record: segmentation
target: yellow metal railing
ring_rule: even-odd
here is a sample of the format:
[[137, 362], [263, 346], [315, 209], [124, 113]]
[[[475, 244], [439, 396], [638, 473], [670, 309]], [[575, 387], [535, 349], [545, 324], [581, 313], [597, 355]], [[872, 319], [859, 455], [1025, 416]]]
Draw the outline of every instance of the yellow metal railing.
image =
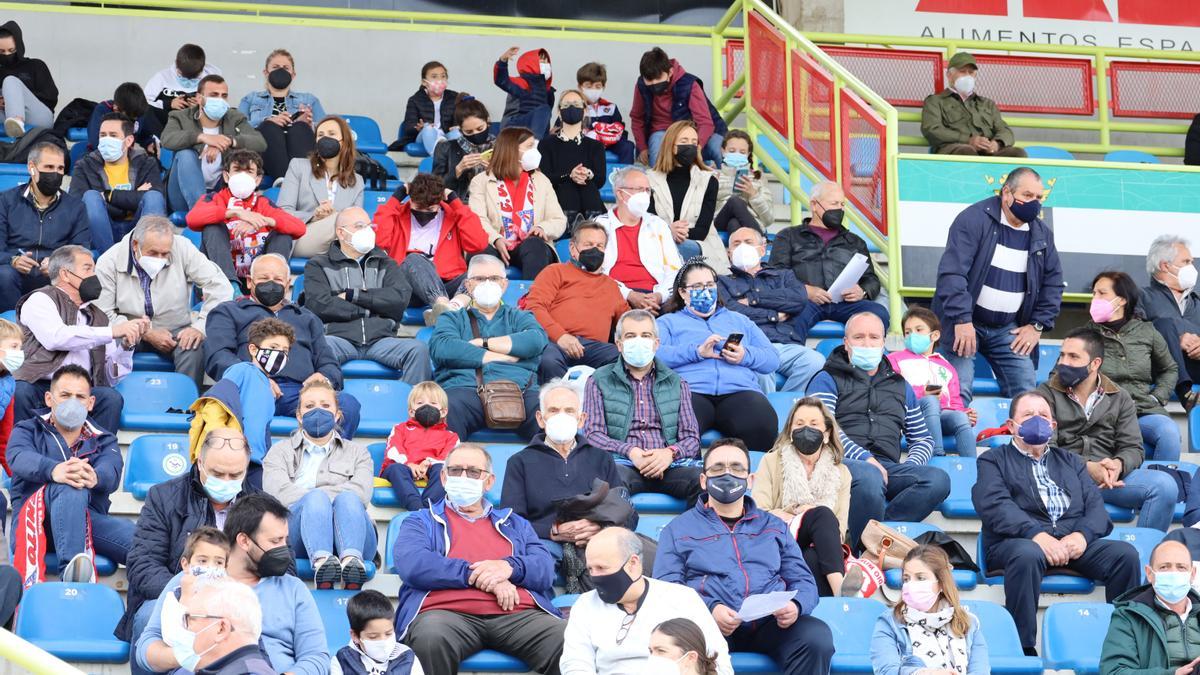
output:
[[18, 636], [0, 627], [0, 660], [36, 675], [84, 675], [83, 671], [76, 668]]

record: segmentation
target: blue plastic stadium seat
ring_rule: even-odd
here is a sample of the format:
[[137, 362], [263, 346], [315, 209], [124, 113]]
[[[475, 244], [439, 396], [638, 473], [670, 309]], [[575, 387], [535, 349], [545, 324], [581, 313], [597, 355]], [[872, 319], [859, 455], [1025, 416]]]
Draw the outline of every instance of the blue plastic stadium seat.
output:
[[[133, 371], [152, 371], [169, 372], [173, 370], [173, 361], [164, 356], [154, 351], [146, 351], [142, 352], [135, 352], [133, 356]], [[12, 321], [15, 321], [15, 312], [13, 312], [13, 317]]]
[[609, 162], [607, 165], [607, 176], [605, 176], [605, 182], [601, 187], [600, 192], [602, 200], [606, 203], [615, 203], [615, 192], [612, 183], [608, 178], [616, 171], [631, 165]]
[[971, 458], [952, 456], [932, 457], [928, 464], [942, 469], [949, 475], [951, 487], [950, 492], [939, 508], [944, 517], [951, 518], [977, 518], [971, 498], [971, 490], [976, 481], [977, 475], [976, 459]]
[[422, 143], [416, 142], [415, 141], [406, 144], [404, 147], [404, 152], [411, 157], [418, 158], [425, 158], [430, 156], [425, 147]]
[[434, 329], [435, 328], [426, 326], [420, 329], [416, 332], [415, 338], [420, 341], [428, 345], [433, 335]]
[[298, 428], [299, 424], [296, 418], [292, 416], [274, 416], [270, 424], [270, 433], [274, 436], [286, 436]]
[[385, 203], [391, 196], [393, 192], [385, 191], [371, 191], [369, 190], [364, 192], [363, 207], [369, 215], [373, 218], [377, 209]]
[[346, 603], [358, 592], [339, 590], [312, 590], [311, 594], [317, 606], [319, 614], [323, 624], [329, 652], [331, 656], [349, 642], [349, 622], [346, 610]]
[[293, 279], [292, 286], [292, 294], [291, 301], [294, 303], [301, 304], [301, 297], [304, 291], [305, 278], [303, 274], [301, 273]]
[[1142, 577], [1144, 583], [1144, 567], [1149, 565], [1152, 551], [1165, 537], [1165, 533], [1154, 528], [1130, 527], [1115, 527], [1111, 533], [1103, 539], [1127, 542], [1137, 550], [1143, 570]]
[[400, 372], [374, 361], [363, 359], [354, 359], [342, 364], [343, 376], [348, 379], [378, 378], [383, 379], [399, 379]]
[[1056, 160], [1074, 160], [1075, 158], [1071, 152], [1057, 147], [1047, 146], [1032, 145], [1030, 146], [1023, 146], [1026, 151], [1028, 158]]
[[879, 163], [880, 139], [871, 137], [850, 137], [850, 155], [852, 176], [860, 178], [873, 176]]
[[[976, 434], [984, 430], [1000, 427], [1004, 425], [1009, 415], [1010, 399], [988, 396], [977, 396], [971, 403], [971, 407], [976, 410], [978, 417], [974, 430]], [[1010, 437], [1006, 435], [992, 437], [983, 441], [982, 445], [989, 447], [997, 447], [1010, 441]]]
[[984, 357], [982, 353], [977, 353], [974, 361], [975, 373], [974, 371], [973, 396], [998, 396], [1001, 390], [998, 381], [994, 375], [990, 365]]
[[766, 395], [776, 413], [778, 421], [778, 426], [777, 431], [781, 430], [787, 419], [795, 402], [804, 397], [804, 392], [785, 392], [781, 391]]
[[342, 115], [354, 133], [356, 150], [368, 154], [387, 153], [387, 145], [383, 141], [378, 123], [370, 117], [358, 115]]
[[123, 603], [118, 593], [108, 586], [99, 584], [70, 584], [59, 582], [47, 582], [34, 585], [24, 592], [14, 628], [15, 633], [40, 648], [64, 660], [85, 662], [124, 663], [129, 659], [129, 643], [116, 639], [112, 633], [124, 612]]
[[149, 490], [153, 486], [184, 474], [189, 470], [191, 464], [189, 456], [189, 441], [187, 435], [170, 435], [148, 434], [135, 438], [129, 447], [124, 480], [124, 489], [140, 501], [144, 501]]
[[71, 146], [68, 153], [68, 168], [73, 167], [74, 164], [86, 154], [87, 148], [85, 143], [76, 143]]
[[[922, 522], [889, 522], [884, 523], [908, 537], [914, 538], [926, 532], [942, 532], [941, 528], [931, 524]], [[957, 587], [961, 590], [965, 591], [974, 589], [979, 581], [977, 575], [973, 572], [965, 570], [954, 570], [953, 575]], [[890, 588], [897, 589], [901, 588], [902, 569], [892, 569], [884, 571], [887, 584]]]
[[844, 336], [844, 325], [840, 323], [832, 321], [820, 321], [811, 328], [808, 334], [808, 338], [835, 338], [842, 339]]
[[1134, 518], [1134, 512], [1132, 509], [1116, 506], [1108, 503], [1104, 503], [1105, 509], [1112, 521], [1117, 522], [1131, 522]]
[[460, 670], [464, 671], [508, 673], [515, 672], [526, 672], [531, 669], [521, 660], [509, 655], [493, 650], [485, 649], [465, 659], [460, 665]]
[[501, 430], [482, 428], [473, 433], [467, 440], [476, 443], [520, 444], [525, 441], [518, 434], [516, 430]]
[[843, 340], [840, 338], [828, 338], [820, 341], [815, 349], [828, 359], [832, 351], [843, 344]]
[[1158, 164], [1161, 161], [1156, 156], [1143, 151], [1131, 150], [1116, 150], [1108, 152], [1104, 157], [1104, 161], [1115, 162]]
[[10, 309], [0, 314], [0, 318], [14, 323], [18, 323], [17, 314], [15, 309]]
[[301, 275], [303, 274], [309, 258], [299, 257], [292, 257], [289, 261], [289, 270], [292, 274]]
[[1050, 377], [1050, 373], [1054, 368], [1061, 352], [1061, 345], [1039, 343], [1038, 351], [1039, 359], [1037, 369], [1037, 382], [1040, 383], [1047, 381]]
[[[1148, 460], [1143, 463], [1142, 469], [1154, 465], [1164, 465], [1182, 470], [1194, 476], [1200, 467], [1193, 463], [1178, 461], [1152, 460]], [[1182, 522], [1183, 516], [1187, 505], [1181, 502], [1176, 504], [1172, 522]], [[1189, 434], [1191, 426], [1189, 420]]]
[[989, 664], [991, 673], [1042, 675], [1043, 665], [1041, 658], [1025, 656], [1021, 646], [1016, 626], [1011, 616], [1003, 606], [991, 602], [979, 600], [963, 600], [964, 606], [979, 619], [987, 647]]
[[[95, 562], [97, 574], [102, 577], [112, 576], [117, 570], [117, 564], [107, 557], [97, 554], [95, 557]], [[48, 552], [43, 560], [48, 571], [47, 578], [49, 578], [57, 575], [58, 565], [58, 558], [56, 552]]]
[[[1087, 594], [1092, 592], [1097, 584], [1090, 579], [1072, 574], [1062, 573], [1061, 569], [1051, 567], [1043, 578], [1042, 593], [1073, 594]], [[980, 569], [981, 582], [990, 586], [1002, 586], [1004, 581], [1002, 570], [993, 570], [988, 568], [983, 543], [983, 536], [978, 536], [977, 541], [976, 561]], [[995, 573], [995, 576], [986, 576], [990, 573]], [[990, 651], [990, 636], [988, 638]]]
[[198, 395], [195, 383], [187, 376], [173, 372], [138, 372], [134, 371], [119, 382], [116, 389], [124, 398], [124, 405], [121, 414], [121, 428], [154, 431], [187, 431], [190, 427], [190, 413], [168, 413], [168, 408], [184, 411], [196, 400]]
[[267, 197], [272, 204], [277, 204], [280, 191], [280, 188], [276, 187], [273, 187], [262, 191], [262, 196]]
[[763, 451], [754, 451], [750, 451], [751, 465], [751, 472], [756, 472], [767, 453]]
[[357, 399], [361, 406], [361, 420], [356, 435], [381, 437], [389, 434], [396, 423], [407, 420], [407, 401], [411, 386], [404, 382], [380, 379], [347, 379], [344, 383], [344, 391]]
[[[374, 505], [382, 507], [399, 508], [400, 504], [396, 499], [390, 486], [377, 486], [374, 488], [371, 501]], [[379, 476], [386, 450], [386, 442], [376, 442], [368, 445], [368, 450], [372, 456], [373, 464], [374, 476]]]
[[501, 500], [501, 494], [506, 470], [509, 459], [526, 447], [521, 443], [501, 443], [484, 446], [491, 457], [495, 482], [491, 490], [486, 493], [487, 499], [493, 504], [498, 505]]
[[605, 152], [606, 164], [610, 166], [613, 164], [618, 163], [619, 159], [617, 155], [614, 152], [606, 150]]
[[415, 326], [424, 326], [424, 310], [429, 307], [414, 304], [410, 304], [406, 309], [401, 322], [402, 325]]
[[384, 562], [384, 568], [392, 573], [396, 573], [396, 569], [394, 563], [393, 549], [403, 522], [412, 512], [402, 512], [393, 517], [389, 523], [385, 536], [384, 549], [382, 553]]
[[398, 168], [394, 160], [389, 156], [383, 153], [371, 153], [371, 158], [376, 160], [385, 170], [389, 179], [399, 179], [399, 173]]
[[[532, 284], [532, 280], [516, 279], [518, 280], [510, 279], [503, 296], [503, 302], [515, 307], [521, 298], [527, 293]], [[512, 270], [517, 268], [510, 267], [507, 269]]]
[[668, 524], [675, 518], [675, 514], [649, 514], [643, 515], [639, 514], [639, 519], [636, 532], [657, 541], [664, 527]]
[[1096, 602], [1058, 602], [1046, 607], [1042, 627], [1042, 652], [1045, 668], [1053, 670], [1071, 670], [1080, 675], [1098, 673], [1100, 655], [1114, 608], [1112, 604]]
[[[301, 557], [297, 556], [295, 559], [297, 574], [298, 577], [309, 582], [314, 579], [314, 570], [310, 560], [306, 557]], [[368, 580], [373, 579], [376, 573], [376, 566], [373, 561], [367, 560], [363, 562], [366, 569]], [[348, 633], [347, 640], [343, 641], [343, 646], [348, 640]]]
[[876, 620], [888, 608], [878, 600], [863, 598], [836, 598], [828, 597], [820, 599], [812, 615], [828, 624], [832, 632], [835, 649], [832, 665], [832, 673], [872, 673], [870, 657], [870, 641]]
[[702, 447], [706, 448], [711, 446], [715, 441], [720, 440], [724, 434], [723, 434], [718, 430], [714, 428], [706, 431], [701, 435], [700, 439]]
[[418, 166], [418, 173], [431, 173], [434, 165], [432, 157], [428, 157], [421, 160]]
[[72, 143], [84, 143], [88, 140], [86, 127], [73, 127], [67, 130], [67, 140]]
[[0, 163], [0, 176], [8, 177], [10, 176], [18, 178], [18, 182], [25, 182], [29, 177], [27, 164], [23, 163]]
[[656, 513], [677, 514], [683, 512], [687, 507], [683, 500], [661, 493], [641, 493], [633, 496], [631, 502], [639, 514]]
[[570, 247], [570, 237], [568, 236], [555, 242], [555, 250], [559, 261], [564, 262], [569, 261], [571, 258], [569, 247]]
[[[734, 672], [740, 675], [745, 673], [764, 674], [775, 674], [780, 672], [779, 668], [771, 658], [764, 654], [749, 652], [734, 652], [730, 654]], [[838, 672], [835, 668], [834, 672]]]

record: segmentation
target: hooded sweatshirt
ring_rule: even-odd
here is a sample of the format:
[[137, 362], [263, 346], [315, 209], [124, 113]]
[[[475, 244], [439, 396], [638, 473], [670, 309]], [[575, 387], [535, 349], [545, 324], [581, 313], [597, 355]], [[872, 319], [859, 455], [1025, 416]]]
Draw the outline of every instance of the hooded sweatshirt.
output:
[[[508, 75], [508, 62], [499, 59], [494, 66], [494, 78], [495, 84], [510, 95], [517, 103], [515, 114], [527, 113], [543, 106], [554, 106], [555, 90], [552, 85], [553, 76], [547, 78], [541, 74], [541, 56], [545, 54], [548, 64], [551, 60], [547, 51], [540, 49], [534, 49], [521, 54], [517, 60], [518, 77], [514, 78]], [[510, 113], [506, 106], [506, 116]]]
[[33, 93], [35, 97], [53, 111], [57, 104], [59, 93], [47, 65], [41, 59], [32, 59], [25, 56], [26, 49], [21, 28], [15, 21], [7, 21], [0, 28], [11, 33], [15, 41], [16, 51], [11, 63], [0, 63], [0, 79], [15, 75]]

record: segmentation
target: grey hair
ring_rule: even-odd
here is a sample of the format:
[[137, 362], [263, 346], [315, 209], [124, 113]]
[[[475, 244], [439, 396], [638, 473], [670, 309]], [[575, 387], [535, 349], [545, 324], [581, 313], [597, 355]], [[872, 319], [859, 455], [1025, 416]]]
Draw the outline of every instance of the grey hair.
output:
[[499, 266], [502, 270], [506, 267], [501, 259], [495, 256], [488, 254], [478, 254], [469, 259], [467, 275], [469, 279], [475, 271], [479, 268], [486, 265], [494, 265]]
[[[215, 444], [211, 441], [216, 438], [215, 429], [207, 434], [204, 439], [198, 453], [200, 460], [206, 459], [207, 451]], [[237, 431], [238, 436], [242, 439], [244, 447], [244, 452], [248, 459], [251, 454], [251, 449], [244, 435]], [[228, 429], [235, 431], [231, 428]]]
[[580, 235], [586, 231], [593, 230], [601, 232], [605, 237], [605, 243], [607, 244], [608, 235], [607, 230], [604, 226], [597, 221], [592, 219], [579, 221], [572, 230], [570, 241], [578, 246]]
[[1019, 167], [1009, 173], [1002, 187], [1014, 192], [1021, 179], [1029, 175], [1038, 180], [1042, 180], [1040, 174], [1030, 167]]
[[744, 225], [730, 232], [730, 236], [742, 229], [746, 229], [751, 230], [754, 234], [758, 245], [764, 244], [766, 242], [766, 238], [763, 232], [759, 229], [752, 226]]
[[648, 175], [645, 169], [635, 165], [629, 165], [613, 170], [610, 174], [609, 179], [615, 189], [620, 188], [624, 188], [627, 184], [626, 179], [633, 173], [639, 173], [643, 175]]
[[67, 154], [59, 145], [46, 141], [35, 143], [35, 145], [29, 150], [27, 157], [27, 164], [30, 166], [35, 166], [40, 163], [43, 154], [47, 151], [53, 151], [63, 156], [65, 161]]
[[87, 248], [77, 245], [69, 244], [60, 247], [52, 252], [48, 259], [48, 275], [52, 282], [56, 281], [63, 270], [74, 271], [75, 257], [79, 254], [85, 254], [91, 257], [91, 252]]
[[649, 320], [654, 327], [654, 334], [656, 338], [659, 337], [655, 315], [646, 310], [640, 309], [631, 309], [622, 314], [616, 323], [614, 333], [614, 341], [620, 342], [624, 323], [627, 319], [644, 320]]
[[544, 414], [546, 411], [546, 402], [550, 394], [555, 391], [564, 390], [572, 392], [582, 406], [582, 396], [579, 390], [567, 381], [561, 378], [556, 378], [541, 385], [539, 392], [539, 408]]
[[447, 455], [445, 459], [445, 464], [448, 465], [451, 457], [460, 450], [467, 449], [473, 449], [479, 451], [484, 456], [486, 468], [490, 473], [493, 468], [492, 458], [489, 452], [481, 445], [470, 443], [460, 443], [451, 450]]
[[848, 329], [849, 325], [859, 319], [865, 317], [869, 317], [874, 319], [884, 326], [884, 330], [886, 333], [887, 326], [878, 315], [872, 312], [864, 311], [863, 312], [859, 312], [853, 315], [846, 321], [844, 325]]
[[256, 267], [262, 261], [266, 259], [273, 259], [278, 261], [284, 268], [285, 272], [289, 272], [290, 266], [287, 258], [277, 253], [263, 253], [255, 258], [252, 262], [250, 268], [250, 274], [253, 275]]
[[809, 193], [809, 201], [822, 201], [829, 191], [834, 188], [841, 189], [841, 187], [838, 183], [831, 181], [822, 181], [814, 184]]
[[632, 531], [626, 528], [621, 527], [617, 527], [616, 537], [618, 546], [622, 557], [627, 560], [634, 555], [641, 557], [643, 550], [643, 545], [641, 539]]
[[1153, 278], [1158, 274], [1160, 265], [1165, 262], [1172, 263], [1176, 257], [1175, 248], [1178, 245], [1190, 250], [1190, 244], [1188, 240], [1178, 235], [1160, 235], [1151, 244], [1146, 259], [1146, 267], [1148, 275]]
[[175, 234], [174, 226], [168, 218], [161, 216], [148, 215], [141, 218], [132, 231], [132, 240], [140, 244], [143, 243], [147, 234], [154, 233], [161, 234], [165, 234], [173, 238]]
[[[262, 610], [258, 597], [249, 586], [226, 577], [218, 578], [201, 577], [196, 579], [189, 604], [192, 611], [226, 619], [232, 625], [233, 631], [242, 634], [248, 643], [258, 643], [262, 629]], [[210, 593], [202, 597], [206, 590]]]

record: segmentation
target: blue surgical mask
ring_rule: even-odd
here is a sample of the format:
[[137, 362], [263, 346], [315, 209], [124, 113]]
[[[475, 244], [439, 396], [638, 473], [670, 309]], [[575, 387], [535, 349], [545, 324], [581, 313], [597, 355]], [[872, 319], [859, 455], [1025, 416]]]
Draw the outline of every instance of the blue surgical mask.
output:
[[227, 101], [219, 97], [206, 97], [203, 107], [204, 115], [209, 119], [215, 121], [220, 121], [229, 110], [229, 105]]
[[86, 421], [88, 413], [87, 409], [81, 401], [72, 397], [53, 406], [53, 417], [61, 426], [72, 430], [81, 428]]
[[749, 162], [748, 156], [737, 152], [727, 152], [723, 154], [723, 163], [735, 169], [739, 169], [748, 166]]
[[690, 307], [696, 314], [706, 315], [713, 309], [716, 299], [716, 290], [711, 288], [690, 290]]
[[1187, 596], [1191, 589], [1190, 572], [1167, 572], [1155, 572], [1153, 587], [1156, 594], [1165, 601], [1169, 603], [1176, 603], [1182, 600]]
[[850, 360], [853, 366], [865, 371], [871, 371], [877, 368], [883, 356], [883, 351], [882, 347], [874, 347], [856, 346], [851, 348], [851, 353]]
[[222, 504], [227, 504], [232, 501], [243, 489], [243, 484], [241, 480], [230, 480], [217, 478], [209, 475], [203, 484], [205, 491], [213, 501]]
[[1036, 415], [1027, 419], [1018, 426], [1017, 436], [1024, 442], [1031, 446], [1041, 446], [1048, 443], [1053, 433], [1052, 425], [1046, 418]]
[[15, 373], [23, 364], [25, 359], [23, 351], [19, 350], [8, 350], [4, 352], [4, 356], [2, 361], [5, 368], [10, 373]]
[[220, 624], [214, 621], [204, 628], [196, 632], [185, 630], [179, 630], [180, 642], [171, 644], [173, 653], [178, 663], [184, 668], [194, 672], [202, 656], [217, 647], [220, 643], [215, 643], [201, 653], [195, 652], [195, 640], [198, 634]]
[[313, 408], [305, 413], [301, 419], [302, 427], [305, 433], [311, 438], [323, 438], [331, 433], [334, 429], [336, 422], [336, 417], [332, 411], [324, 408]]
[[479, 502], [483, 495], [483, 479], [474, 479], [464, 476], [447, 476], [444, 486], [447, 499], [454, 505], [460, 508], [469, 507]]
[[123, 139], [111, 137], [103, 137], [98, 140], [97, 148], [103, 159], [107, 162], [115, 162], [119, 160], [124, 156], [125, 152]]
[[198, 87], [200, 78], [185, 78], [182, 76], [177, 74], [177, 81], [181, 89], [185, 91], [195, 91]]
[[653, 361], [655, 354], [654, 341], [650, 338], [639, 337], [627, 339], [623, 342], [622, 351], [622, 355], [627, 364], [635, 368], [641, 368], [647, 366]]
[[925, 354], [930, 347], [932, 342], [929, 334], [925, 334], [912, 332], [905, 339], [905, 345], [910, 351], [916, 354]]

